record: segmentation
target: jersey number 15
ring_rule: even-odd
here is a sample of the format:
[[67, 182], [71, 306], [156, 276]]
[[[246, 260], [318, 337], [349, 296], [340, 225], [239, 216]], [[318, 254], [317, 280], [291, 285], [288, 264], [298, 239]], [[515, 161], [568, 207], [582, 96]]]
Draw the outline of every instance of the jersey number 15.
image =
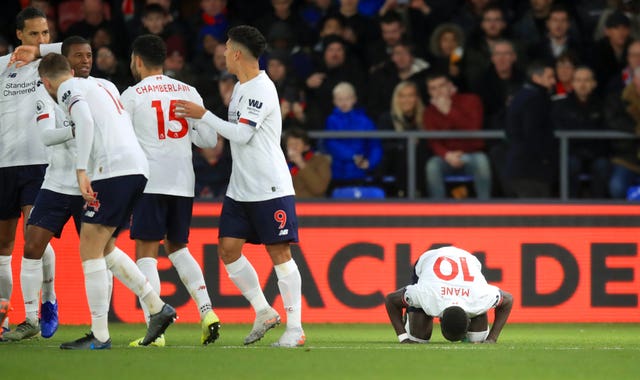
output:
[[182, 118], [176, 116], [175, 111], [175, 104], [178, 100], [171, 100], [170, 102], [168, 120], [171, 121], [176, 121], [180, 123], [181, 127], [180, 131], [174, 131], [170, 130], [167, 132], [165, 132], [165, 121], [164, 112], [162, 108], [162, 104], [160, 100], [153, 100], [151, 103], [152, 108], [155, 108], [156, 112], [158, 132], [158, 136], [160, 140], [164, 140], [167, 137], [177, 139], [184, 137], [188, 131], [188, 123], [186, 119]]

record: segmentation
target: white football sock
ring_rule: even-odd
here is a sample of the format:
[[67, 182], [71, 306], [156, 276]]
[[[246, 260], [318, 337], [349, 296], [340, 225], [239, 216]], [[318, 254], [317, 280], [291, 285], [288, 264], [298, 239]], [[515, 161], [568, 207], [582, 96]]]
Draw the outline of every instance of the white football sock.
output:
[[202, 320], [208, 311], [212, 310], [212, 303], [209, 296], [202, 271], [202, 270], [187, 248], [186, 247], [172, 253], [168, 256], [178, 273], [181, 280], [196, 303]]
[[[3, 298], [9, 300], [11, 299], [13, 283], [11, 264], [12, 255], [7, 256], [0, 256], [0, 298]], [[7, 317], [1, 327], [9, 328], [9, 317]]]
[[49, 302], [55, 303], [56, 297], [54, 286], [55, 272], [55, 253], [53, 248], [50, 243], [46, 245], [42, 259], [42, 269], [43, 273], [42, 286], [42, 303]]
[[112, 252], [105, 256], [105, 260], [108, 268], [112, 271], [115, 277], [119, 280], [129, 289], [137, 295], [145, 304], [151, 314], [159, 313], [165, 303], [160, 298], [158, 294], [154, 291], [144, 275], [129, 256], [117, 247]]
[[85, 286], [88, 303], [92, 318], [91, 329], [96, 339], [102, 342], [109, 340], [108, 321], [109, 302], [108, 297], [108, 287], [107, 268], [104, 258], [87, 260], [82, 263], [85, 280]]
[[287, 317], [287, 329], [297, 328], [301, 328], [301, 276], [295, 261], [292, 259], [284, 263], [274, 266], [275, 271], [278, 278], [278, 285], [283, 302], [283, 305], [286, 311]]
[[262, 310], [269, 308], [270, 306], [267, 301], [260, 286], [257, 274], [254, 268], [244, 255], [241, 255], [239, 259], [232, 263], [224, 265], [230, 278], [242, 293], [246, 299], [250, 302], [255, 312], [257, 313]]
[[[150, 257], [145, 257], [138, 259], [136, 263], [141, 272], [145, 275], [151, 287], [156, 293], [160, 294], [161, 287], [160, 283], [159, 274], [157, 268], [157, 259]], [[144, 314], [147, 325], [149, 321], [149, 311], [144, 303], [141, 298], [140, 301]]]
[[40, 303], [40, 295], [43, 279], [43, 263], [42, 259], [28, 259], [23, 257], [22, 261], [20, 279], [23, 298], [25, 308], [26, 320], [33, 322], [38, 322], [38, 314]]

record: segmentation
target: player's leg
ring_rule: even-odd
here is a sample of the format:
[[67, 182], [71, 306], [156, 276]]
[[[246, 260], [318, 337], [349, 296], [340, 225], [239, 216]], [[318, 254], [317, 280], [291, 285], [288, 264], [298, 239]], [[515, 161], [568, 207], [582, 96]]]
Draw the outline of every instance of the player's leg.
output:
[[177, 271], [182, 282], [197, 305], [200, 315], [202, 331], [201, 343], [206, 345], [215, 341], [219, 335], [220, 320], [213, 310], [212, 304], [201, 268], [190, 252], [187, 246], [191, 221], [193, 202], [193, 198], [187, 197], [165, 196], [167, 207], [166, 219], [167, 233], [164, 246], [170, 260]]
[[256, 314], [253, 327], [251, 331], [244, 341], [245, 344], [251, 344], [261, 339], [267, 331], [280, 323], [280, 315], [268, 304], [261, 287], [257, 273], [252, 265], [242, 253], [242, 246], [248, 241], [255, 243], [259, 242], [256, 232], [250, 222], [250, 218], [245, 204], [233, 200], [228, 197], [224, 198], [220, 219], [218, 254], [224, 265], [230, 279], [250, 303]]
[[285, 331], [275, 346], [288, 347], [295, 347], [304, 345], [306, 339], [301, 323], [301, 276], [298, 268], [291, 256], [290, 242], [298, 242], [298, 227], [294, 197], [287, 196], [257, 203], [251, 210], [251, 221], [258, 233], [260, 241], [264, 243], [273, 263], [278, 280], [278, 285], [287, 317], [287, 325]]
[[486, 312], [473, 318], [471, 318], [467, 335], [467, 341], [473, 343], [480, 343], [484, 341], [487, 337], [489, 333], [488, 317]]
[[[18, 222], [18, 218], [12, 218], [14, 219], [0, 220], [0, 299], [6, 299], [7, 303], [11, 298], [13, 286], [13, 280], [11, 264], [12, 260], [12, 252], [15, 240], [15, 234]], [[5, 313], [5, 317], [0, 328], [4, 331], [9, 331], [9, 319]]]
[[26, 317], [24, 322], [20, 323], [14, 330], [5, 334], [5, 339], [14, 341], [31, 338], [40, 333], [40, 325], [38, 315], [40, 300], [40, 294], [43, 280], [42, 259], [44, 250], [54, 233], [44, 228], [33, 225], [28, 225], [26, 229], [24, 251], [22, 261], [20, 279]]

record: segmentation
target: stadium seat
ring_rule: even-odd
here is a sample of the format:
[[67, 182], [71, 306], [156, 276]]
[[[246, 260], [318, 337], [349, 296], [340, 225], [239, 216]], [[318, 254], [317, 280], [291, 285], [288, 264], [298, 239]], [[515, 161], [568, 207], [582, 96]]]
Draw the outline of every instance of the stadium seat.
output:
[[352, 186], [350, 187], [339, 187], [334, 189], [332, 193], [332, 198], [343, 199], [381, 199], [385, 198], [385, 193], [383, 189], [375, 186]]

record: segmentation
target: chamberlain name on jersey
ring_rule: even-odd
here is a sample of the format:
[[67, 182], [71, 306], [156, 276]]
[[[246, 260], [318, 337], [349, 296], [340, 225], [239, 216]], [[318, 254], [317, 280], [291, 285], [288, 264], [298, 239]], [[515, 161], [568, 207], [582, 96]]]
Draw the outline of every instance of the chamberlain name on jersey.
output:
[[409, 306], [422, 308], [427, 315], [440, 317], [445, 308], [451, 306], [459, 306], [464, 309], [471, 318], [484, 313], [496, 306], [501, 302], [500, 290], [496, 287], [488, 284], [481, 272], [481, 264], [476, 257], [466, 251], [456, 247], [450, 246], [424, 252], [416, 264], [415, 269], [418, 280], [417, 284], [406, 286], [405, 300]]
[[162, 194], [189, 197], [194, 197], [195, 176], [192, 159], [192, 142], [202, 148], [215, 147], [217, 140], [217, 133], [211, 127], [198, 128], [199, 122], [189, 119], [179, 118], [175, 116], [174, 104], [177, 99], [185, 99], [202, 105], [203, 101], [196, 89], [179, 81], [163, 75], [153, 75], [145, 78], [135, 85], [123, 92], [121, 99], [125, 108], [131, 115], [135, 133], [149, 163], [149, 179], [143, 192], [147, 193]]
[[294, 195], [294, 191], [291, 177], [280, 143], [282, 128], [282, 120], [277, 91], [273, 83], [263, 70], [259, 75], [244, 83], [236, 83], [232, 94], [228, 116], [230, 123], [243, 124], [257, 129], [251, 139], [245, 144], [230, 141], [232, 157], [232, 172], [227, 192], [227, 196], [237, 201], [259, 201], [277, 198], [289, 195]]
[[[58, 102], [75, 125], [77, 149], [76, 169], [86, 169], [92, 181], [128, 175], [141, 174], [148, 178], [148, 164], [145, 155], [136, 138], [129, 114], [124, 108], [121, 103], [118, 90], [111, 82], [80, 78], [70, 78], [61, 84], [57, 93]], [[86, 125], [79, 120], [87, 120]]]
[[45, 146], [38, 137], [38, 130], [34, 108], [38, 99], [37, 88], [42, 86], [38, 72], [39, 59], [20, 68], [14, 66], [7, 67], [11, 55], [6, 55], [0, 58], [0, 167], [7, 167], [27, 165], [38, 165], [47, 163], [47, 155]]

